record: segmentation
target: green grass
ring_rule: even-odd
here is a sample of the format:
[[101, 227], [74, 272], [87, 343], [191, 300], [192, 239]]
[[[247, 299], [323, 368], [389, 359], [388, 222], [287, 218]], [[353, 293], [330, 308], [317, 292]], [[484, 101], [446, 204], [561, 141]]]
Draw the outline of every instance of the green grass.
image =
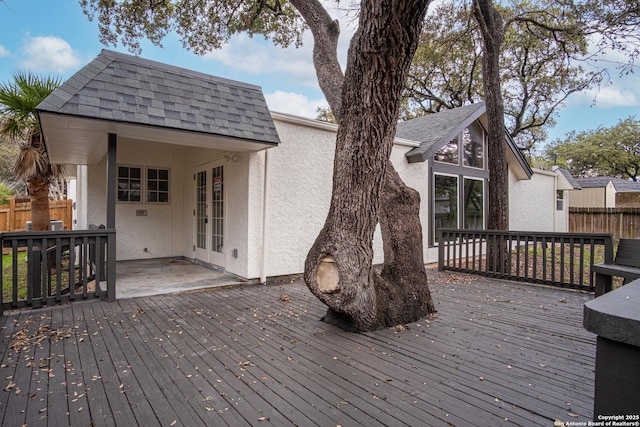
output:
[[[3, 301], [10, 301], [12, 298], [13, 264], [13, 254], [2, 255], [2, 283]], [[18, 255], [17, 263], [18, 267], [18, 299], [25, 299], [27, 296], [27, 264], [26, 259], [27, 255], [27, 251], [20, 251]]]
[[[2, 255], [2, 285], [3, 301], [6, 302], [13, 300], [13, 258], [12, 254]], [[27, 251], [20, 251], [18, 254], [17, 265], [18, 269], [17, 290], [17, 300], [25, 300], [28, 294], [27, 287], [28, 266], [27, 261]], [[69, 282], [69, 273], [68, 262], [62, 261], [61, 282], [63, 288], [67, 287]], [[79, 280], [77, 273], [77, 269], [73, 267], [72, 271], [74, 275], [73, 280], [75, 281]], [[53, 286], [55, 287], [56, 275], [54, 269], [52, 273]]]
[[[546, 264], [546, 272], [550, 275], [553, 263], [555, 266], [555, 279], [559, 279], [562, 274], [566, 280], [570, 280], [571, 266], [573, 264], [574, 281], [578, 279], [580, 275], [580, 247], [576, 244], [572, 254], [568, 244], [564, 244], [564, 271], [560, 271], [562, 246], [561, 244], [556, 244], [554, 256], [552, 258], [552, 247], [547, 247], [543, 254], [543, 249], [537, 244], [535, 249], [538, 274], [541, 274], [542, 268], [542, 263]], [[583, 268], [582, 272], [583, 280], [589, 281], [591, 262], [591, 247], [585, 245], [583, 255]], [[604, 262], [604, 246], [600, 245], [594, 248], [593, 257], [593, 264]], [[526, 254], [520, 254], [523, 260], [526, 255], [529, 259], [529, 269], [532, 270], [533, 255], [534, 249], [530, 246]], [[615, 277], [613, 281], [614, 288], [621, 286], [622, 282], [621, 278]], [[617, 242], [614, 242], [614, 255], [617, 250]], [[524, 261], [521, 260], [521, 269]]]

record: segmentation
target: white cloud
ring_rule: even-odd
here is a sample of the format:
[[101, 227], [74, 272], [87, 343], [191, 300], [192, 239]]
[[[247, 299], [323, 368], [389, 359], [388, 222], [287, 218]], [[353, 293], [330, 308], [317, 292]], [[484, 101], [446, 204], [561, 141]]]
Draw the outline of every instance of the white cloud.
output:
[[7, 50], [4, 46], [0, 45], [0, 58], [9, 56], [10, 53], [8, 49]]
[[[260, 75], [272, 74], [280, 76], [283, 86], [293, 84], [300, 86], [317, 88], [318, 84], [313, 61], [313, 37], [310, 31], [306, 31], [303, 37], [303, 44], [298, 49], [294, 46], [283, 48], [273, 45], [271, 41], [266, 41], [258, 36], [252, 38], [244, 34], [233, 37], [229, 42], [220, 49], [204, 55], [204, 59], [217, 62], [239, 72]], [[343, 68], [346, 64], [347, 51], [350, 39], [355, 29], [353, 13], [345, 9], [332, 8], [327, 4], [327, 8], [330, 14], [340, 20], [341, 28], [341, 34], [338, 47], [338, 56]]]
[[310, 100], [307, 96], [291, 92], [275, 91], [274, 93], [265, 93], [265, 99], [270, 110], [277, 112], [287, 113], [310, 118], [315, 118], [317, 115], [316, 107], [327, 106], [325, 99]]
[[636, 107], [640, 106], [640, 79], [629, 76], [624, 76], [619, 78], [614, 79], [608, 84], [604, 86], [595, 88], [572, 95], [570, 105], [573, 106], [592, 106], [605, 109], [617, 107]]
[[53, 36], [42, 36], [40, 37], [31, 37], [22, 48], [24, 56], [21, 62], [21, 66], [31, 71], [40, 72], [49, 72], [61, 74], [79, 67], [83, 61], [79, 53], [71, 48], [68, 42], [63, 39]]
[[285, 49], [271, 45], [269, 42], [244, 35], [239, 35], [231, 40], [220, 49], [209, 53], [204, 56], [205, 60], [218, 62], [227, 67], [243, 73], [256, 74], [276, 74], [284, 76], [283, 80], [291, 80], [300, 85], [310, 87], [317, 87], [317, 82], [312, 57], [312, 40], [306, 41], [301, 48], [290, 47]]

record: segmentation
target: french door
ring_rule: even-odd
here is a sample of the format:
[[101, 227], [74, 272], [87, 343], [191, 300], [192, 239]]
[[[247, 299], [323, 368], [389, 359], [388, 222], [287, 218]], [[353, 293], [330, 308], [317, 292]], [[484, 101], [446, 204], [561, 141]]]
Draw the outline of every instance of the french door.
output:
[[195, 220], [195, 258], [225, 268], [225, 239], [226, 229], [225, 212], [226, 206], [225, 199], [224, 168], [222, 164], [213, 163], [196, 170], [195, 178], [196, 205], [194, 210]]

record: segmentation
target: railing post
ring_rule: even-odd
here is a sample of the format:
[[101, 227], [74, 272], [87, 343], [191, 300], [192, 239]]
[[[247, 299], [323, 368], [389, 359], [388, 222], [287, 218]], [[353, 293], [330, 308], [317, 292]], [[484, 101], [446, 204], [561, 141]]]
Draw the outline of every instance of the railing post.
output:
[[444, 245], [443, 236], [444, 234], [442, 229], [441, 228], [438, 232], [438, 243], [439, 241], [438, 250], [438, 271], [441, 271], [440, 272], [444, 271]]
[[0, 317], [4, 316], [3, 315], [4, 299], [4, 273], [3, 275], [4, 267], [4, 262], [3, 264], [4, 256], [3, 258], [4, 250], [4, 233], [0, 233], [0, 246], [2, 253], [0, 259]]
[[107, 300], [111, 302], [116, 301], [116, 235], [115, 230], [111, 229], [108, 233], [107, 242]]

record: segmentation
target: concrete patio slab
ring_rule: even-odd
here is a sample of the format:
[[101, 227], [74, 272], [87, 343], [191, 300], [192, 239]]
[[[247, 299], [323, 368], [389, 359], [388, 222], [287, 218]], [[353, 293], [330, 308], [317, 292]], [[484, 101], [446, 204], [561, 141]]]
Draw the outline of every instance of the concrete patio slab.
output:
[[118, 262], [116, 266], [116, 298], [121, 299], [164, 294], [219, 287], [226, 287], [252, 283], [244, 279], [222, 271], [196, 264], [188, 260], [171, 258], [158, 259], [127, 261]]

